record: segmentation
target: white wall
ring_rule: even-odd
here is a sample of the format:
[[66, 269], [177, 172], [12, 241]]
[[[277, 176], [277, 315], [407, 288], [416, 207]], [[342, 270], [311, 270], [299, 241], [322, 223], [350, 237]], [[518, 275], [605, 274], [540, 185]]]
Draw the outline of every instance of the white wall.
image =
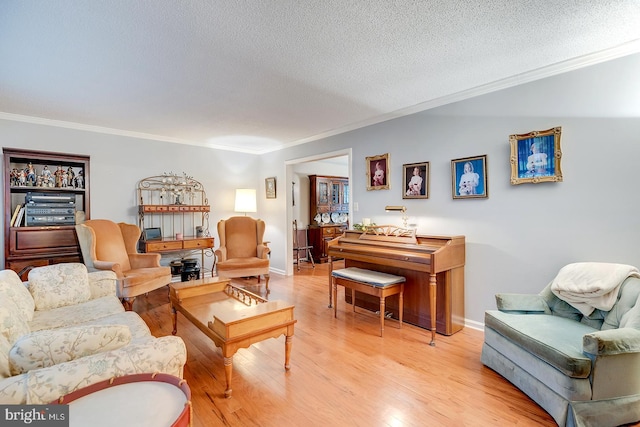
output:
[[[190, 146], [110, 135], [71, 129], [4, 120], [0, 120], [0, 136], [3, 147], [7, 147], [90, 155], [90, 160], [91, 219], [104, 218], [138, 224], [136, 188], [138, 181], [148, 176], [160, 175], [164, 172], [187, 173], [203, 183], [211, 208], [209, 223], [210, 234], [218, 240], [216, 225], [219, 220], [233, 215], [235, 188], [244, 187], [257, 188], [257, 156]], [[169, 254], [162, 258], [166, 264], [177, 255]], [[205, 267], [211, 268], [213, 258], [205, 258]]]
[[[399, 214], [384, 212], [384, 205], [407, 205], [410, 223], [417, 223], [419, 234], [466, 235], [465, 301], [467, 320], [482, 323], [484, 310], [495, 307], [494, 294], [500, 292], [538, 293], [566, 263], [580, 261], [601, 261], [625, 263], [640, 266], [640, 252], [636, 249], [640, 238], [640, 203], [636, 195], [637, 161], [640, 157], [640, 82], [640, 54], [605, 63], [386, 122], [264, 156], [263, 163], [275, 163], [348, 147], [353, 149], [351, 185], [352, 202], [359, 204], [353, 220], [357, 222], [364, 216], [383, 224], [401, 224]], [[509, 135], [547, 129], [562, 125], [562, 168], [565, 182], [510, 185]], [[451, 193], [451, 159], [487, 154], [489, 199], [453, 200]], [[430, 199], [402, 200], [402, 164], [430, 161]], [[390, 153], [390, 190], [366, 191], [365, 157]]]
[[[484, 310], [495, 307], [495, 292], [539, 292], [555, 275], [560, 267], [573, 261], [607, 261], [640, 265], [640, 251], [636, 249], [640, 236], [640, 203], [636, 197], [637, 163], [640, 154], [640, 72], [640, 54], [631, 56], [386, 122], [318, 141], [259, 156], [4, 120], [0, 120], [2, 146], [84, 154], [91, 155], [91, 217], [136, 222], [135, 186], [139, 179], [166, 171], [185, 172], [204, 183], [212, 209], [209, 229], [217, 239], [216, 222], [233, 214], [234, 189], [245, 186], [258, 188], [258, 216], [267, 222], [266, 240], [271, 240], [273, 270], [286, 271], [292, 209], [287, 164], [326, 153], [349, 152], [353, 160], [350, 166], [352, 205], [356, 202], [360, 210], [352, 212], [354, 222], [368, 216], [378, 223], [401, 223], [398, 215], [383, 212], [386, 204], [406, 204], [411, 222], [417, 224], [420, 233], [465, 235], [467, 244], [465, 305], [468, 321], [482, 323]], [[565, 182], [511, 186], [508, 135], [562, 126], [562, 167]], [[487, 154], [489, 199], [452, 200], [450, 159]], [[402, 164], [430, 161], [430, 199], [402, 200]], [[390, 153], [390, 190], [366, 191], [365, 156]], [[264, 177], [277, 177], [277, 199], [264, 198]]]

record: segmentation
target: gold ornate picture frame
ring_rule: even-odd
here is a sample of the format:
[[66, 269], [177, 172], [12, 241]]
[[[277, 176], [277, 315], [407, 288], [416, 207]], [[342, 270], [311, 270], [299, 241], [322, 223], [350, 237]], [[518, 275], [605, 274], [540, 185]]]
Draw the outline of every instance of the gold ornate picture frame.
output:
[[525, 134], [514, 134], [509, 136], [511, 148], [511, 185], [526, 183], [555, 182], [564, 181], [561, 169], [561, 160], [562, 156], [561, 145], [561, 126], [542, 131], [535, 131]]
[[390, 188], [390, 181], [389, 153], [386, 154], [368, 157], [366, 157], [367, 185], [367, 190], [382, 190]]

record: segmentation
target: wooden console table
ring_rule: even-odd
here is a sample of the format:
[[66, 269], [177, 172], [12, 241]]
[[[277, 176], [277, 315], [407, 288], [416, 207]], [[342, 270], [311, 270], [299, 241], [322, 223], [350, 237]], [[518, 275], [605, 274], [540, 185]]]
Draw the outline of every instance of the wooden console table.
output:
[[221, 348], [224, 359], [226, 382], [225, 397], [230, 397], [232, 393], [231, 384], [233, 355], [241, 348], [247, 348], [256, 342], [285, 335], [285, 370], [290, 370], [290, 358], [295, 320], [293, 314], [294, 306], [279, 300], [269, 301], [257, 295], [230, 284], [230, 279], [213, 277], [185, 282], [170, 284], [170, 294], [173, 322], [173, 334], [177, 334], [177, 311], [181, 312], [185, 317], [213, 341], [216, 346]]

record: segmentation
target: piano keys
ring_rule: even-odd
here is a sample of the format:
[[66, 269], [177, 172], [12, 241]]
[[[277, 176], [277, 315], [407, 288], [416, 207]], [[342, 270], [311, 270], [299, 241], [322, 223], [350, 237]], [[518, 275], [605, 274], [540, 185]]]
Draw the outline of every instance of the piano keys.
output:
[[[331, 272], [333, 268], [333, 259], [344, 258], [346, 267], [358, 267], [406, 277], [403, 315], [404, 321], [431, 331], [431, 345], [435, 345], [435, 333], [450, 335], [461, 330], [464, 326], [464, 286], [465, 236], [446, 236], [416, 235], [414, 230], [409, 230], [388, 226], [368, 227], [365, 231], [348, 230], [338, 237], [328, 242], [328, 251], [330, 267], [329, 276], [329, 288], [331, 292]], [[379, 301], [364, 294], [356, 293], [356, 306], [373, 310], [379, 309]], [[398, 299], [389, 296], [387, 306], [393, 317], [398, 318]], [[332, 303], [330, 292], [329, 301], [330, 308]], [[348, 294], [346, 301], [351, 302]]]

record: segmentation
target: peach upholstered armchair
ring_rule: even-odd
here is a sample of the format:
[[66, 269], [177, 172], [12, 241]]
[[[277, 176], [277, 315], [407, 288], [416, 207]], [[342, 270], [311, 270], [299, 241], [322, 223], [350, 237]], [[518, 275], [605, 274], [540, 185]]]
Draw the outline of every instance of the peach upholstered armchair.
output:
[[77, 233], [85, 265], [91, 270], [110, 270], [115, 272], [117, 277], [117, 294], [126, 309], [131, 311], [134, 299], [138, 296], [167, 285], [171, 282], [171, 269], [160, 265], [160, 254], [154, 253], [137, 253], [137, 244], [142, 231], [135, 224], [119, 223], [103, 219], [96, 220], [88, 220], [76, 226]]
[[260, 275], [264, 275], [266, 283], [266, 289], [269, 293], [269, 257], [270, 249], [263, 241], [265, 229], [265, 221], [244, 216], [237, 216], [224, 220], [220, 220], [217, 225], [220, 243], [220, 247], [215, 252], [217, 259], [217, 271], [219, 276], [229, 278], [248, 277], [257, 276], [260, 284]]

